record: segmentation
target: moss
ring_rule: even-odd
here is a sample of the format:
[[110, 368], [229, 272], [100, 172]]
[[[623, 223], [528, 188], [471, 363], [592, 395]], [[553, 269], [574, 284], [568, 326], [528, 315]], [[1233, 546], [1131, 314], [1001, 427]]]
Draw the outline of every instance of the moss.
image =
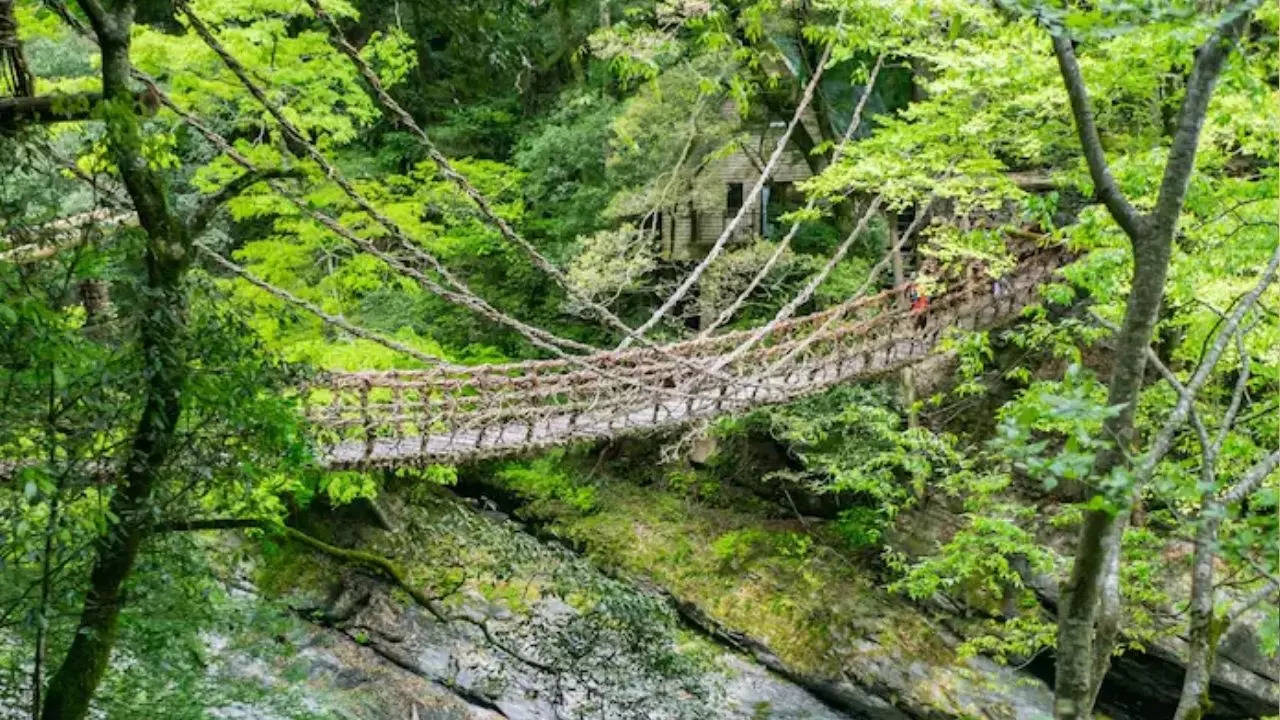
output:
[[309, 552], [290, 544], [279, 545], [272, 543], [262, 555], [262, 560], [256, 567], [253, 584], [267, 597], [277, 598], [291, 592], [326, 592], [333, 576], [331, 572]]
[[562, 517], [555, 529], [586, 549], [598, 562], [647, 576], [680, 597], [694, 602], [724, 624], [763, 640], [787, 663], [805, 671], [836, 675], [859, 653], [851, 639], [871, 636], [888, 650], [916, 657], [951, 656], [920, 616], [900, 608], [901, 603], [877, 590], [873, 571], [850, 561], [839, 549], [840, 541], [826, 524], [803, 525], [795, 519], [771, 519], [737, 509], [711, 507], [665, 491], [616, 483], [601, 489], [592, 515]]

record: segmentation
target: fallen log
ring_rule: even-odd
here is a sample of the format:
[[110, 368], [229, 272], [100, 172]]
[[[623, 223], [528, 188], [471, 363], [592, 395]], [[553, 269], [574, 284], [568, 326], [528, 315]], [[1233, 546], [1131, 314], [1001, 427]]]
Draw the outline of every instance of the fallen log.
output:
[[[36, 97], [12, 97], [0, 98], [0, 132], [11, 132], [27, 125], [90, 120], [94, 119], [94, 113], [102, 101], [102, 93], [76, 93], [34, 96]], [[134, 109], [144, 115], [153, 115], [158, 104], [150, 91], [140, 91], [134, 94]]]

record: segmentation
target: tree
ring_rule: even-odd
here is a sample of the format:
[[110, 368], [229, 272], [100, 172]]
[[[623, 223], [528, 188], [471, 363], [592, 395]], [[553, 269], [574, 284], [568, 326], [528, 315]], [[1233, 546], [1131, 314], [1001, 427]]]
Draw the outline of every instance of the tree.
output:
[[72, 644], [48, 684], [41, 716], [47, 720], [77, 720], [86, 716], [91, 698], [107, 666], [123, 600], [122, 589], [136, 559], [150, 521], [146, 505], [161, 468], [171, 452], [181, 408], [186, 365], [183, 343], [185, 302], [181, 286], [183, 275], [192, 258], [191, 229], [174, 214], [163, 178], [151, 168], [143, 154], [140, 122], [134, 111], [129, 83], [132, 66], [128, 53], [135, 6], [126, 0], [101, 4], [94, 0], [79, 3], [88, 17], [101, 48], [103, 90], [108, 147], [147, 237], [145, 254], [147, 301], [142, 307], [138, 333], [144, 358], [145, 400], [119, 484], [110, 501], [110, 513], [117, 521], [95, 542], [95, 557], [83, 610]]
[[1114, 444], [1097, 456], [1092, 475], [1098, 483], [1121, 474], [1120, 490], [1110, 498], [1113, 504], [1088, 511], [1079, 538], [1070, 577], [1062, 591], [1057, 648], [1055, 716], [1062, 720], [1089, 717], [1112, 653], [1119, 627], [1118, 568], [1121, 540], [1135, 486], [1131, 477], [1124, 477], [1134, 438], [1134, 416], [1147, 362], [1147, 352], [1160, 311], [1169, 262], [1210, 98], [1233, 43], [1248, 23], [1254, 3], [1230, 9], [1196, 51], [1155, 206], [1149, 214], [1137, 211], [1119, 188], [1110, 171], [1072, 39], [1065, 26], [1055, 20], [1048, 23], [1054, 51], [1070, 100], [1074, 122], [1097, 194], [1130, 241], [1134, 259], [1133, 280], [1118, 340], [1107, 402], [1120, 410], [1104, 423], [1103, 430]]
[[[30, 497], [48, 496], [41, 613], [47, 612], [53, 545], [69, 513], [82, 511], [86, 485], [66, 481], [78, 473], [107, 478], [111, 491], [99, 523], [91, 522], [88, 579], [78, 620], [66, 651], [41, 694], [40, 687], [48, 616], [40, 618], [35, 666], [34, 713], [51, 720], [83, 718], [105, 671], [118, 631], [125, 590], [144, 542], [154, 534], [157, 517], [173, 497], [161, 491], [178, 447], [191, 432], [180, 428], [181, 417], [198, 424], [198, 407], [208, 386], [198, 381], [192, 393], [189, 354], [193, 325], [187, 303], [187, 276], [197, 251], [195, 239], [204, 232], [221, 204], [263, 177], [247, 174], [227, 184], [183, 219], [176, 208], [168, 181], [144, 135], [142, 110], [135, 105], [130, 47], [136, 9], [133, 1], [80, 2], [100, 51], [102, 102], [97, 114], [104, 126], [106, 157], [116, 174], [142, 233], [136, 299], [129, 303], [130, 315], [121, 340], [129, 347], [128, 333], [136, 331], [136, 360], [133, 390], [140, 406], [130, 428], [119, 427], [119, 438], [113, 425], [126, 422], [133, 403], [123, 402], [116, 413], [86, 424], [83, 437], [73, 443], [55, 439], [43, 466], [22, 468]], [[76, 415], [103, 411], [83, 404], [93, 390], [65, 392], [67, 369], [82, 369], [57, 356], [37, 360], [35, 379], [49, 366], [49, 438], [68, 438], [80, 421]], [[109, 452], [87, 462], [77, 454], [105, 442], [124, 447], [120, 468], [111, 467]], [[24, 366], [20, 364], [11, 373], [10, 391], [25, 390]], [[91, 381], [100, 386], [117, 380], [106, 372]], [[50, 472], [58, 479], [53, 487], [44, 487], [42, 473]], [[207, 351], [201, 351], [202, 362], [214, 360]], [[137, 231], [124, 230], [119, 237], [128, 238]], [[195, 328], [205, 327], [203, 311]]]

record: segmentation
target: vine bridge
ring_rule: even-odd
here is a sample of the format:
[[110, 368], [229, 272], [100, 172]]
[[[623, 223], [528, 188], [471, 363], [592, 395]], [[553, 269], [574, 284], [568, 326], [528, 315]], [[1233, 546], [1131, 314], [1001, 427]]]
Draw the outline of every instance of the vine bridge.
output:
[[735, 357], [731, 351], [756, 331], [742, 330], [661, 346], [510, 364], [406, 370], [333, 373], [324, 376], [302, 391], [307, 417], [323, 438], [322, 464], [331, 469], [390, 468], [470, 460], [673, 427], [702, 419], [795, 399], [846, 382], [870, 378], [926, 359], [949, 328], [986, 329], [1014, 319], [1035, 299], [1036, 289], [1063, 262], [1061, 248], [1038, 248], [1020, 257], [1017, 268], [997, 284], [985, 277], [957, 283], [931, 300], [927, 309], [913, 312], [905, 301], [907, 285], [779, 324], [766, 341]]

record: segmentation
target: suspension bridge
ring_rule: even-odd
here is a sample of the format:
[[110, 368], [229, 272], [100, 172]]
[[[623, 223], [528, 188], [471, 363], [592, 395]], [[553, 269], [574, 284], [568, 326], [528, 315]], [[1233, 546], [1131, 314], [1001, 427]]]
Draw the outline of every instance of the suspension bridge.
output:
[[722, 360], [754, 331], [742, 330], [660, 346], [520, 363], [407, 370], [328, 373], [302, 390], [306, 416], [322, 440], [321, 464], [331, 469], [396, 468], [508, 455], [578, 442], [656, 431], [771, 404], [784, 403], [843, 383], [869, 379], [927, 358], [951, 328], [978, 330], [993, 328], [1016, 318], [1036, 297], [1036, 289], [1064, 261], [1061, 247], [1037, 248], [1019, 258], [1016, 269], [997, 284], [986, 277], [956, 284], [932, 299], [927, 310], [913, 312], [904, 300], [906, 285], [782, 323], [770, 334], [770, 339], [724, 364]]

